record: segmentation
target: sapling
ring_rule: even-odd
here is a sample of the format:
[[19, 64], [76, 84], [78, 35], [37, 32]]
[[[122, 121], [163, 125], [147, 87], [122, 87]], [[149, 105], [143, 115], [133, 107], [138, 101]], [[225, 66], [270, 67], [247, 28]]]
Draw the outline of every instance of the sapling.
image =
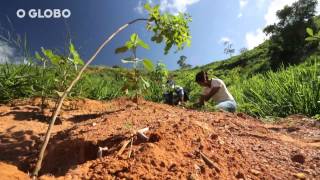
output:
[[150, 72], [153, 71], [153, 62], [148, 59], [139, 59], [137, 56], [137, 48], [140, 47], [147, 49], [149, 49], [149, 45], [142, 41], [136, 33], [135, 33], [131, 35], [130, 40], [126, 42], [124, 46], [120, 47], [115, 50], [115, 53], [124, 53], [128, 51], [132, 53], [130, 57], [120, 60], [124, 63], [128, 63], [132, 64], [133, 68], [132, 72], [129, 72], [128, 80], [126, 86], [127, 89], [131, 89], [133, 92], [134, 98], [134, 102], [138, 104], [138, 99], [142, 92], [147, 89], [150, 85], [143, 77], [138, 69], [140, 64], [143, 64], [144, 69], [145, 69]]
[[122, 26], [107, 38], [98, 48], [92, 56], [84, 65], [73, 80], [61, 95], [58, 102], [51, 120], [46, 133], [45, 138], [40, 150], [37, 163], [33, 172], [33, 177], [37, 176], [39, 171], [41, 168], [42, 162], [46, 148], [50, 138], [52, 128], [58, 115], [59, 114], [64, 100], [73, 87], [79, 80], [81, 76], [86, 69], [89, 65], [96, 57], [107, 44], [118, 34], [129, 26], [137, 22], [143, 21], [147, 22], [147, 30], [151, 31], [154, 33], [152, 37], [152, 41], [159, 43], [165, 42], [165, 46], [164, 53], [167, 54], [172, 47], [176, 46], [178, 51], [182, 49], [191, 42], [191, 38], [189, 29], [188, 24], [191, 20], [191, 17], [189, 15], [180, 13], [180, 14], [175, 16], [167, 13], [161, 13], [158, 6], [151, 7], [148, 3], [145, 7], [149, 14], [149, 18], [141, 18], [135, 19], [127, 23]]
[[[66, 88], [72, 78], [74, 77], [77, 70], [77, 66], [84, 64], [78, 53], [75, 49], [74, 45], [70, 41], [69, 47], [69, 51], [68, 55], [61, 55], [56, 53], [49, 49], [41, 48], [41, 54], [36, 52], [34, 57], [42, 63], [42, 67], [41, 71], [42, 71], [40, 79], [41, 89], [41, 111], [43, 112], [46, 96], [47, 94], [51, 94], [50, 92], [54, 91], [59, 97]], [[47, 72], [51, 70], [55, 70], [55, 76], [51, 78], [51, 74]], [[53, 87], [49, 86], [53, 84]], [[53, 79], [53, 83], [51, 82]]]

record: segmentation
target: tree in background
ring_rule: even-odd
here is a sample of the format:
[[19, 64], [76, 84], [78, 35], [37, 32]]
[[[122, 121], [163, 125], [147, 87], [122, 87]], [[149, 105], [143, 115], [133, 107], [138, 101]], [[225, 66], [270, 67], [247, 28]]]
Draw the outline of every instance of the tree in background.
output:
[[315, 16], [316, 10], [317, 0], [299, 0], [291, 6], [286, 6], [276, 14], [280, 22], [268, 26], [263, 30], [267, 35], [271, 35], [270, 40], [270, 44], [268, 48], [270, 57], [270, 63], [273, 70], [278, 69], [282, 64], [286, 66], [292, 64], [298, 64], [301, 60], [304, 54], [309, 50], [315, 47], [314, 43], [306, 42], [305, 40], [306, 36], [305, 28], [310, 27], [315, 28], [315, 24], [313, 18]]
[[224, 47], [224, 52], [225, 54], [230, 56], [230, 57], [235, 53], [235, 49], [233, 48], [233, 44], [231, 42], [227, 41], [225, 41], [224, 43], [225, 49]]
[[241, 54], [242, 54], [248, 51], [249, 50], [245, 47], [244, 47], [240, 49], [239, 52]]
[[187, 57], [183, 55], [181, 57], [180, 55], [179, 61], [178, 59], [177, 63], [180, 67], [182, 69], [187, 69], [192, 67], [192, 65], [186, 63]]

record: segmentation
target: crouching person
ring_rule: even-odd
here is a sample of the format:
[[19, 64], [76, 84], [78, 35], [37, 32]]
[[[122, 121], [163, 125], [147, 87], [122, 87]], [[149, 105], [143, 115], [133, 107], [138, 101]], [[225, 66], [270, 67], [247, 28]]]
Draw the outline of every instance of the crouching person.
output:
[[184, 103], [184, 102], [189, 100], [187, 91], [182, 87], [175, 84], [173, 80], [168, 80], [167, 83], [167, 92], [164, 93], [165, 104], [166, 103], [172, 105], [180, 105]]
[[211, 99], [217, 103], [216, 107], [217, 109], [226, 111], [231, 112], [235, 112], [236, 110], [236, 103], [233, 97], [222, 80], [217, 78], [209, 79], [208, 76], [207, 72], [203, 71], [202, 71], [198, 73], [197, 72], [195, 79], [195, 80], [199, 85], [203, 87], [203, 92], [196, 106], [203, 106], [205, 102], [210, 100]]

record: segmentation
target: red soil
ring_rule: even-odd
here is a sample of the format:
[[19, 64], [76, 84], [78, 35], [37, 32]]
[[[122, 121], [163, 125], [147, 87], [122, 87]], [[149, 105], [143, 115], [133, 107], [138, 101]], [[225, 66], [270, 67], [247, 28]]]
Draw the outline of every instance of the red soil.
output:
[[[292, 116], [283, 120], [276, 124], [265, 124], [253, 118], [240, 113], [236, 114], [219, 112], [200, 112], [166, 105], [143, 101], [137, 107], [133, 102], [123, 99], [106, 102], [87, 100], [70, 101], [66, 103], [60, 117], [62, 123], [55, 126], [53, 136], [48, 147], [41, 172], [41, 179], [57, 178], [62, 179], [154, 179], [291, 179], [298, 178], [315, 179], [320, 176], [320, 126], [316, 121], [300, 116]], [[16, 102], [9, 106], [0, 106], [0, 160], [14, 165], [25, 172], [32, 170], [36, 160], [36, 156], [47, 126], [44, 122], [38, 121], [45, 118], [38, 115], [38, 100], [32, 101]], [[146, 134], [149, 138], [148, 142], [137, 139], [135, 132], [146, 127], [150, 128]], [[117, 155], [124, 143], [133, 137], [133, 144], [126, 147], [121, 155]], [[104, 151], [101, 158], [97, 158], [98, 147], [108, 147], [109, 151]], [[45, 115], [49, 116], [51, 112], [47, 109]], [[48, 108], [54, 106], [50, 104]]]
[[19, 170], [15, 166], [7, 164], [0, 162], [0, 174], [1, 180], [10, 180], [14, 179], [19, 180], [26, 180], [30, 179], [28, 175], [23, 172]]

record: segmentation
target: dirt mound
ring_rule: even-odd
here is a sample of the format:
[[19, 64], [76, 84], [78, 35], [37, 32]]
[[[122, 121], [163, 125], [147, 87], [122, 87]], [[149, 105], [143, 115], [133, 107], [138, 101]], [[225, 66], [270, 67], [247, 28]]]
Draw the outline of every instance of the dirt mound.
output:
[[[63, 123], [71, 123], [57, 130], [48, 147], [41, 172], [43, 179], [54, 178], [45, 174], [52, 174], [61, 178], [74, 179], [78, 178], [87, 179], [210, 179], [282, 179], [305, 178], [314, 179], [320, 176], [319, 135], [320, 129], [316, 127], [310, 127], [312, 133], [291, 134], [298, 131], [286, 131], [286, 124], [265, 124], [255, 119], [240, 113], [236, 114], [217, 112], [213, 113], [201, 112], [144, 101], [140, 101], [139, 106], [124, 99], [106, 102], [83, 100], [78, 108], [64, 108], [62, 115]], [[147, 127], [150, 129], [144, 134], [149, 138], [145, 139], [137, 135], [136, 131]], [[31, 154], [31, 158], [27, 158], [24, 163], [33, 165], [37, 157]], [[104, 148], [104, 152], [98, 153], [99, 148]], [[4, 138], [0, 136], [0, 142]]]
[[0, 174], [1, 180], [30, 180], [29, 176], [23, 172], [19, 170], [15, 166], [7, 164], [0, 162]]

